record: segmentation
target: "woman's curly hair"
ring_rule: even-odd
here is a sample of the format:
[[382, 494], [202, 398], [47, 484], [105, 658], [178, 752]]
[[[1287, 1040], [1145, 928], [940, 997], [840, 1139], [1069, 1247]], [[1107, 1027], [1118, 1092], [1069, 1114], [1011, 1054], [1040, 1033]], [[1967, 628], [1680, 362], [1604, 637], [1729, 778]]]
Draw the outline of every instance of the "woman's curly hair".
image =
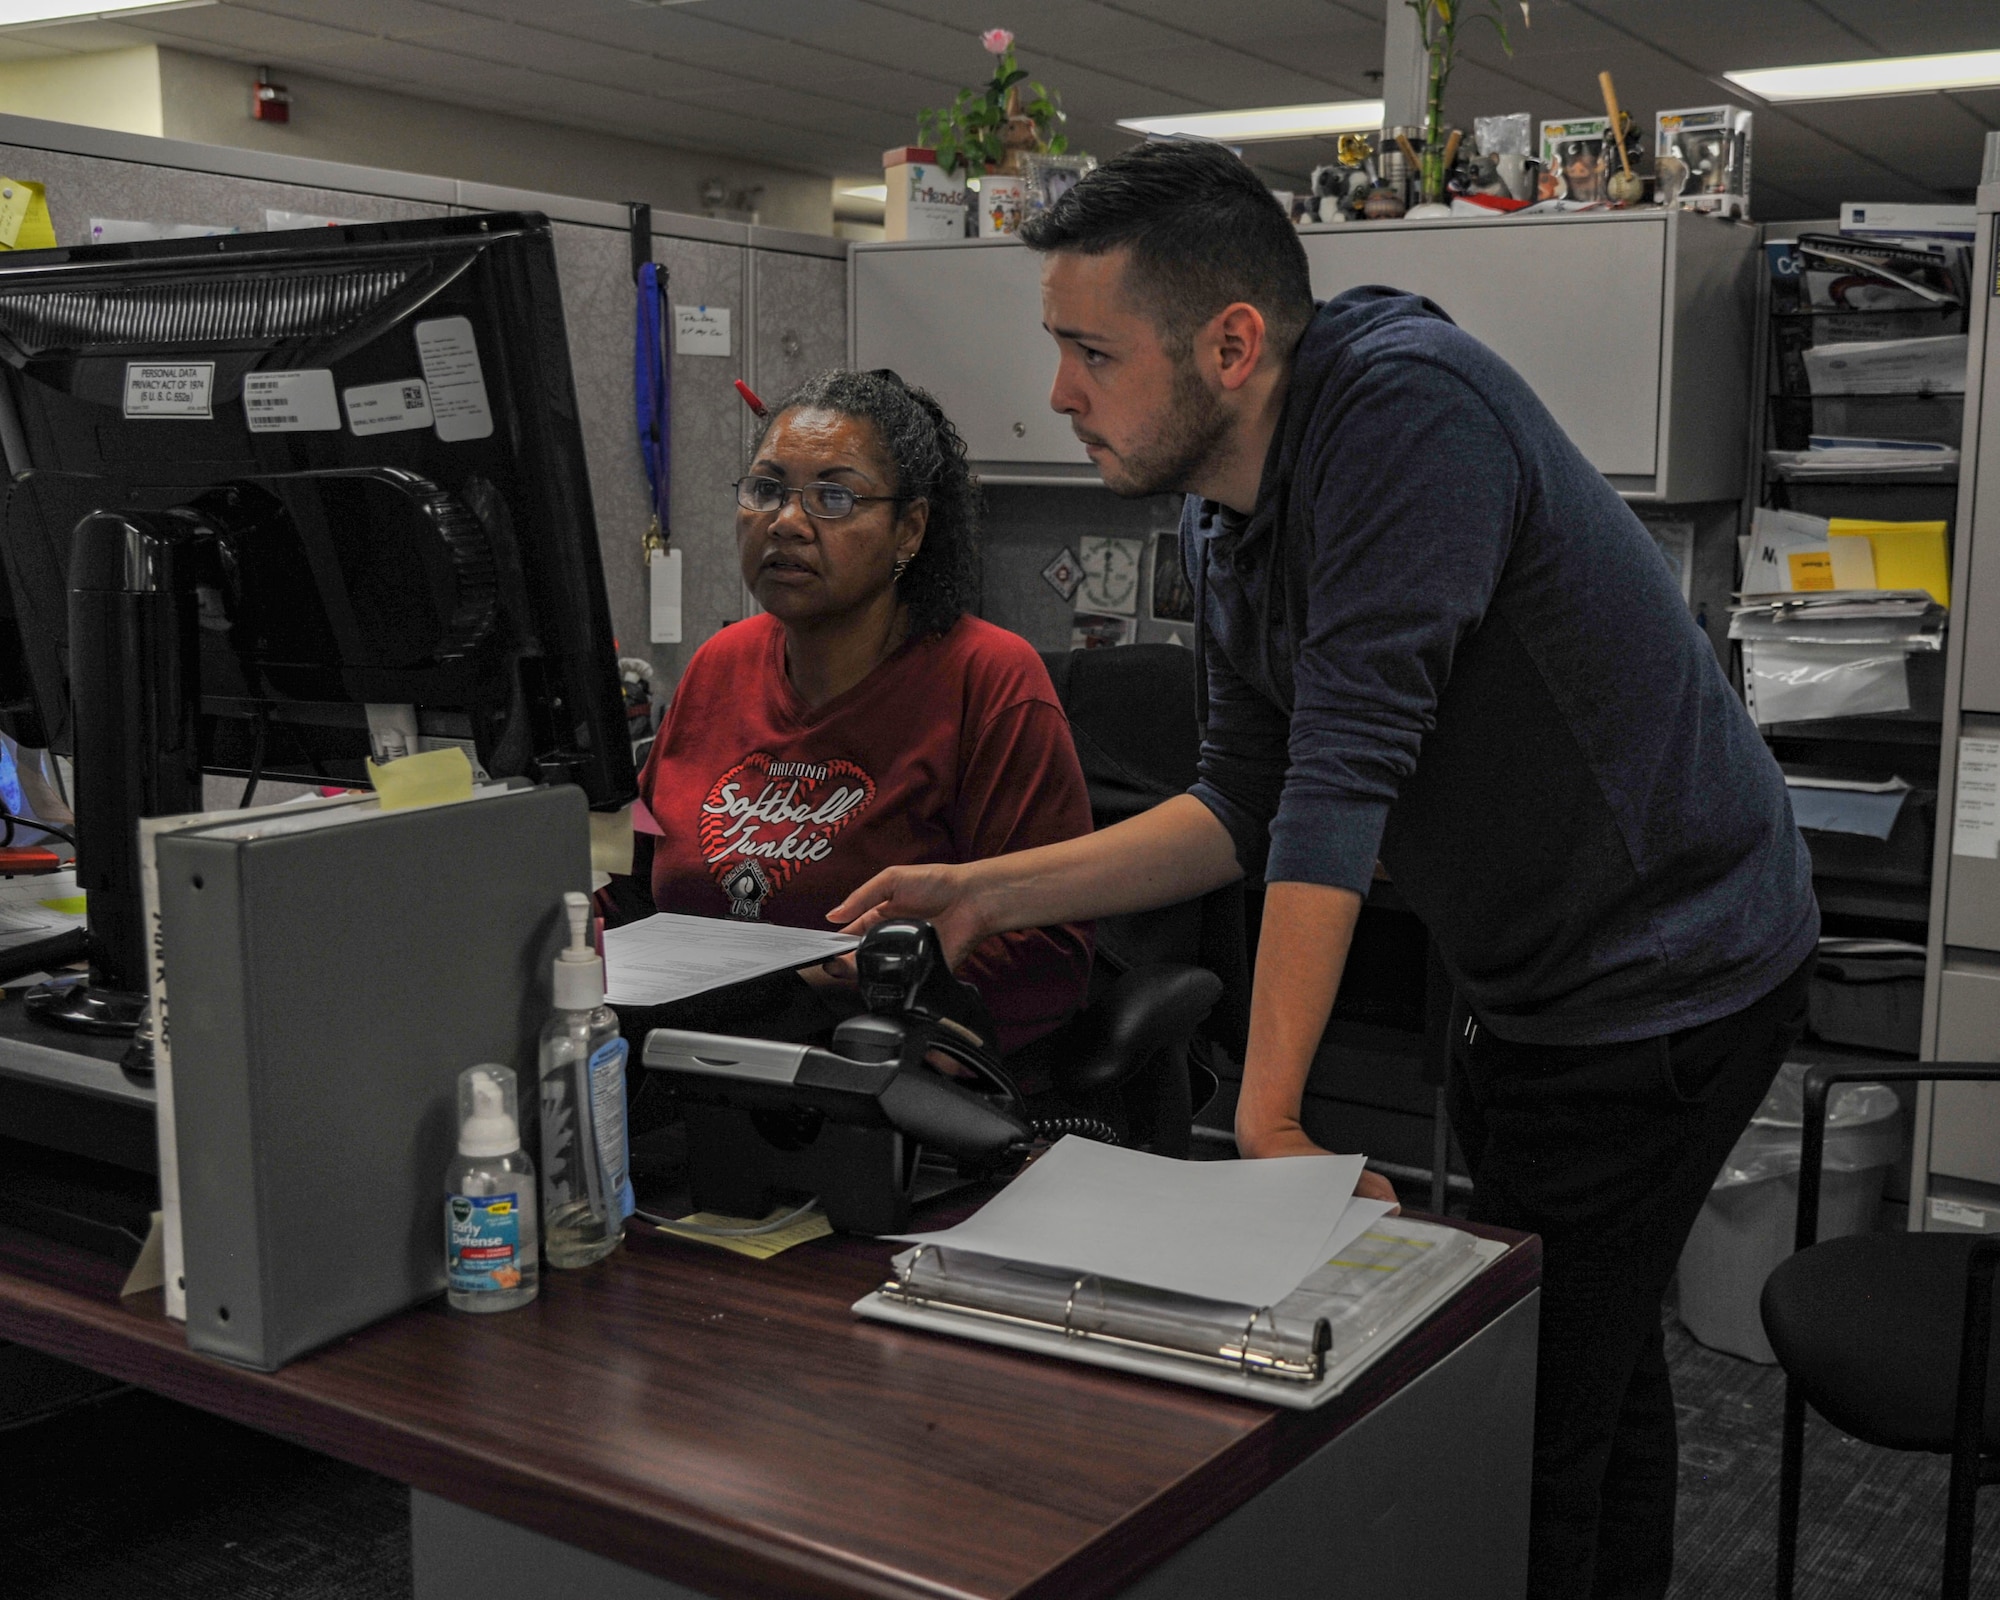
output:
[[928, 502], [928, 518], [922, 545], [897, 583], [898, 595], [909, 610], [912, 637], [942, 634], [964, 613], [976, 607], [979, 594], [979, 489], [968, 467], [964, 441], [934, 397], [886, 368], [869, 371], [831, 369], [807, 380], [772, 406], [763, 432], [791, 410], [820, 409], [871, 423], [894, 469], [894, 493]]

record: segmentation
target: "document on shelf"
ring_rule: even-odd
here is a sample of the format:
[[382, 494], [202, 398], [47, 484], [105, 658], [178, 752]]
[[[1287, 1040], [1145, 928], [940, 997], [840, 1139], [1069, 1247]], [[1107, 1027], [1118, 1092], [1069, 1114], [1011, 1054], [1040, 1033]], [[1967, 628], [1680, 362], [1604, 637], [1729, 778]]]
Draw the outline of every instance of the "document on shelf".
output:
[[904, 1240], [1095, 1276], [1198, 1298], [1254, 1307], [1273, 1306], [1390, 1209], [1388, 1204], [1352, 1198], [1365, 1161], [1360, 1155], [1207, 1162], [1179, 1161], [1070, 1136], [1063, 1139], [963, 1224], [937, 1233], [897, 1235]]
[[0, 949], [10, 948], [85, 926], [84, 892], [78, 887], [73, 865], [50, 874], [28, 875], [0, 879]]
[[819, 963], [852, 950], [860, 941], [854, 936], [729, 919], [661, 913], [629, 925], [605, 930], [604, 943], [608, 1003], [641, 1006], [662, 1005], [762, 976]]

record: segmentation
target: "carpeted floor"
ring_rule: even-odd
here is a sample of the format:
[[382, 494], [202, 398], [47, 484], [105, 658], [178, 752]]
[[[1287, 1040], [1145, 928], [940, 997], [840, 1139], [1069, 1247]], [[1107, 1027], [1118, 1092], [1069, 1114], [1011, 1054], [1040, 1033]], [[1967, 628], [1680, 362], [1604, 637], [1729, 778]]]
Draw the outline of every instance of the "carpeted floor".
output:
[[[118, 1390], [76, 1403], [94, 1380], [48, 1362], [41, 1387], [69, 1408], [0, 1432], [0, 1591], [12, 1600], [405, 1600], [411, 1591], [406, 1491], [390, 1481], [143, 1393]], [[1778, 1372], [1706, 1350], [1670, 1320], [1669, 1353], [1681, 1406], [1681, 1495], [1676, 1600], [1765, 1596], [1770, 1593], [1782, 1384]], [[1946, 1475], [1942, 1459], [1873, 1450], [1816, 1423], [1809, 1429], [1800, 1600], [1914, 1600], [1937, 1593]], [[2000, 1497], [1988, 1494], [1973, 1592], [2000, 1595]]]
[[[141, 1392], [112, 1388], [61, 1412], [0, 1430], [0, 1593], [12, 1600], [406, 1600], [411, 1593], [407, 1489], [298, 1447]], [[52, 1388], [75, 1388], [74, 1369], [47, 1361], [44, 1381]], [[29, 1353], [4, 1347], [15, 1378]]]

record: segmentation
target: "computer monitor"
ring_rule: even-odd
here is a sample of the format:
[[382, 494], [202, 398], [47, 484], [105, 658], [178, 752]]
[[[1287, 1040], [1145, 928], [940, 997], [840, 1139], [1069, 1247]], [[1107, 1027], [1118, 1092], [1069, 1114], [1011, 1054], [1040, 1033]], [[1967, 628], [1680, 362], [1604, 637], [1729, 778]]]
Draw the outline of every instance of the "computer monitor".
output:
[[[550, 225], [534, 214], [491, 215], [33, 252], [0, 258], [0, 441], [11, 480], [0, 547], [42, 734], [75, 760], [80, 880], [88, 893], [93, 992], [134, 995], [145, 988], [134, 831], [137, 816], [199, 809], [202, 772], [361, 786], [366, 758], [456, 742], [487, 775], [577, 783], [598, 808], [624, 804], [636, 788], [574, 394]], [[130, 1024], [129, 1006], [69, 1017], [108, 1030]], [[9, 659], [0, 649], [0, 699], [6, 696]]]

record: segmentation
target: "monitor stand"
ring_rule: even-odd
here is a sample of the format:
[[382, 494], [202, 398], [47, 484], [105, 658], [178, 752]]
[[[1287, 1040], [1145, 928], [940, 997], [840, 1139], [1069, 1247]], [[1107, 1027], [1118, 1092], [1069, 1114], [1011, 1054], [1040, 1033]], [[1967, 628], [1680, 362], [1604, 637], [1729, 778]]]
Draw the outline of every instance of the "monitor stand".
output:
[[38, 985], [23, 1001], [31, 1017], [62, 1028], [95, 1035], [133, 1035], [146, 1012], [148, 940], [143, 913], [137, 823], [140, 818], [198, 812], [203, 788], [195, 721], [199, 703], [198, 611], [192, 559], [215, 535], [199, 513], [184, 507], [161, 512], [97, 511], [81, 520], [73, 533], [68, 601], [78, 881], [86, 896], [89, 975]]

